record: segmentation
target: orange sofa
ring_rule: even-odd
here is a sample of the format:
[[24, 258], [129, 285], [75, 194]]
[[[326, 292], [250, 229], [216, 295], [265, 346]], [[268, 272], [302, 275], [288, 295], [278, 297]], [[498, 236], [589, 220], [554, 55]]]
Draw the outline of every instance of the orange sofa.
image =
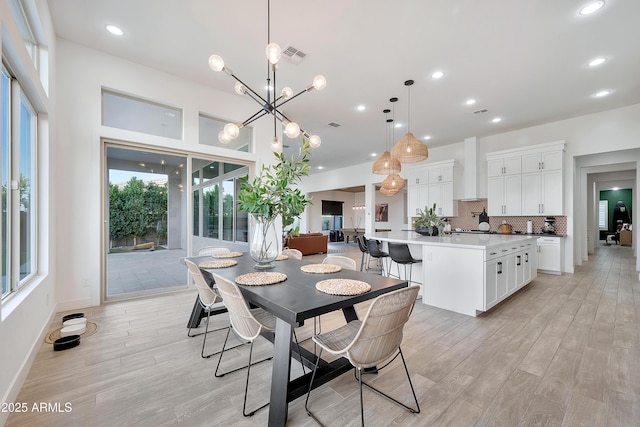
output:
[[301, 234], [297, 236], [287, 236], [286, 246], [292, 249], [296, 249], [302, 252], [303, 255], [306, 255], [320, 253], [327, 253], [328, 249], [328, 236], [321, 233], [310, 233], [306, 234]]

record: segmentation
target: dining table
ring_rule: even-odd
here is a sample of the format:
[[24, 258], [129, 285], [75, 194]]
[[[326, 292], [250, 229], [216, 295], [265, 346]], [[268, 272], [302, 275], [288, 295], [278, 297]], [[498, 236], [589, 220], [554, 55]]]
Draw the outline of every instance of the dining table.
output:
[[[254, 286], [238, 285], [242, 293], [249, 305], [260, 307], [275, 316], [276, 320], [275, 332], [263, 335], [274, 343], [268, 426], [286, 426], [289, 402], [308, 393], [311, 380], [312, 371], [291, 379], [291, 367], [292, 357], [309, 368], [313, 368], [316, 362], [316, 355], [302, 347], [293, 345], [293, 330], [315, 317], [335, 311], [341, 310], [347, 323], [358, 319], [356, 305], [392, 291], [407, 287], [409, 282], [375, 274], [343, 269], [332, 273], [308, 273], [301, 270], [302, 266], [315, 263], [303, 260], [288, 259], [276, 262], [274, 267], [265, 271], [284, 273], [287, 279], [277, 284]], [[349, 279], [368, 283], [371, 288], [366, 292], [355, 295], [332, 295], [316, 289], [316, 283], [330, 278]], [[345, 357], [330, 361], [320, 360], [317, 373], [312, 386], [316, 388], [351, 370], [352, 366]], [[233, 259], [238, 263], [232, 267], [210, 269], [200, 268], [213, 274], [234, 282], [237, 277], [246, 273], [258, 272], [254, 268], [256, 263], [247, 252]], [[207, 260], [212, 260], [211, 256], [189, 258], [198, 265]]]

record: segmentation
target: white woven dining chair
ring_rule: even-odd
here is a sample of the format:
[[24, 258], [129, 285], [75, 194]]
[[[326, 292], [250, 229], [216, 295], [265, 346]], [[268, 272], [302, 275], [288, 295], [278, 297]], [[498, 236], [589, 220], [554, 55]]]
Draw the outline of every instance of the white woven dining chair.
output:
[[205, 356], [205, 351], [207, 336], [208, 333], [230, 328], [226, 326], [217, 329], [209, 330], [209, 324], [211, 313], [211, 311], [218, 310], [224, 307], [221, 296], [219, 295], [215, 286], [210, 287], [207, 283], [199, 267], [192, 261], [188, 259], [183, 259], [188, 268], [192, 276], [198, 291], [198, 301], [207, 314], [205, 332], [191, 335], [192, 328], [189, 326], [188, 336], [193, 337], [201, 335], [204, 335], [201, 353], [201, 358], [208, 358], [214, 355], [219, 354], [222, 350], [206, 355]]
[[[236, 284], [215, 274], [216, 281], [219, 291], [228, 310], [230, 321], [230, 327], [223, 345], [223, 351], [220, 355], [214, 375], [220, 377], [247, 368], [247, 374], [245, 388], [243, 408], [243, 415], [247, 417], [251, 416], [269, 404], [267, 403], [248, 413], [246, 411], [247, 392], [249, 385], [250, 370], [251, 366], [273, 359], [270, 357], [256, 362], [252, 362], [252, 354], [254, 341], [264, 332], [275, 332], [275, 328], [276, 320], [274, 316], [261, 308], [250, 308], [240, 290]], [[250, 342], [249, 360], [247, 365], [223, 373], [219, 373], [219, 369], [222, 358], [230, 331], [232, 331], [243, 340]], [[300, 355], [300, 349], [295, 331], [293, 333], [298, 353]], [[302, 365], [304, 375], [304, 365]]]
[[[243, 410], [243, 415], [246, 417], [251, 416], [269, 404], [267, 403], [252, 411], [247, 414], [246, 408], [247, 396], [251, 366], [272, 359], [271, 357], [252, 363], [252, 354], [254, 342], [260, 335], [263, 331], [274, 332], [276, 321], [275, 317], [261, 308], [250, 309], [244, 297], [236, 284], [217, 275], [215, 275], [217, 285], [229, 313], [230, 323], [230, 328], [225, 339], [223, 346], [223, 351], [220, 355], [214, 375], [218, 377], [247, 368], [247, 375], [244, 395]], [[218, 373], [223, 354], [231, 330], [243, 340], [250, 342], [249, 359], [247, 365], [222, 373]]]
[[323, 259], [322, 264], [330, 264], [337, 265], [347, 270], [351, 270], [355, 271], [357, 267], [356, 261], [348, 257], [343, 256], [339, 255], [329, 255]]
[[[305, 402], [305, 408], [309, 416], [321, 424], [320, 420], [310, 411], [308, 404], [314, 380], [323, 351], [342, 357], [346, 357], [355, 369], [360, 388], [360, 405], [361, 423], [364, 427], [364, 410], [362, 389], [363, 385], [398, 404], [412, 413], [419, 413], [420, 409], [412, 382], [400, 347], [403, 337], [403, 328], [408, 320], [415, 303], [419, 290], [419, 286], [412, 286], [378, 296], [371, 304], [363, 321], [355, 320], [338, 329], [312, 337], [314, 341], [320, 346], [320, 352], [318, 356]], [[416, 409], [409, 407], [370, 385], [362, 382], [362, 369], [376, 367], [379, 371], [387, 366], [399, 355], [402, 360], [407, 378], [416, 404]]]
[[302, 260], [303, 256], [302, 252], [296, 249], [288, 248], [286, 248], [281, 251], [282, 255], [287, 255], [289, 258], [297, 260]]

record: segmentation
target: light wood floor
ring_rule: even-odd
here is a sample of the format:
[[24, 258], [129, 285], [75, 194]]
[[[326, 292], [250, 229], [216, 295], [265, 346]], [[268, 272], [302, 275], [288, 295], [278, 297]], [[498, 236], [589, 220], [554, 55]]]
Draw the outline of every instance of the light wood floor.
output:
[[[418, 303], [405, 330], [403, 348], [423, 412], [415, 416], [365, 390], [366, 419], [369, 426], [401, 425], [484, 426], [489, 425], [640, 426], [640, 285], [631, 248], [599, 247], [591, 260], [572, 275], [540, 275], [533, 283], [490, 312], [475, 319]], [[99, 324], [100, 331], [73, 350], [53, 352], [50, 344], [43, 344], [17, 401], [22, 402], [72, 402], [72, 412], [11, 414], [7, 426], [168, 426], [180, 424], [188, 426], [266, 425], [267, 410], [245, 420], [241, 414], [244, 379], [244, 370], [219, 379], [213, 377], [217, 356], [204, 361], [199, 355], [202, 337], [187, 338], [185, 324], [196, 293], [185, 292], [142, 300], [121, 302], [85, 310], [89, 318]], [[357, 384], [349, 373], [313, 392], [311, 406], [329, 426], [359, 425]], [[397, 360], [373, 381], [410, 403], [410, 393]], [[267, 399], [271, 365], [269, 361], [252, 370], [249, 405], [258, 405]], [[288, 420], [290, 426], [316, 425], [305, 413], [303, 398], [291, 403]], [[238, 366], [245, 361], [247, 347], [230, 352], [224, 367]], [[343, 322], [339, 315], [322, 317], [324, 331]], [[272, 344], [259, 339], [258, 356], [271, 354]], [[224, 332], [211, 334], [211, 349], [220, 344]], [[299, 332], [299, 339], [309, 335], [309, 329]], [[223, 315], [216, 323], [224, 325], [226, 320]], [[293, 375], [299, 375], [300, 367], [296, 364]]]

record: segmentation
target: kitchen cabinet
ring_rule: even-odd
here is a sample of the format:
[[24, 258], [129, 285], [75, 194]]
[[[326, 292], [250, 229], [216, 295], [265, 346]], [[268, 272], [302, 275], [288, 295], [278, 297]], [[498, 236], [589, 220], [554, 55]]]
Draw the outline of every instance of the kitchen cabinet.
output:
[[407, 202], [407, 211], [409, 217], [419, 216], [419, 210], [424, 210], [426, 207], [431, 208], [435, 202], [437, 209], [437, 215], [446, 217], [457, 216], [457, 203], [454, 202], [455, 181], [454, 177], [455, 163], [452, 159], [413, 169], [408, 173]]
[[535, 244], [521, 240], [512, 244], [489, 249], [487, 251], [485, 265], [485, 283], [484, 306], [485, 311], [515, 292], [533, 280], [538, 275], [533, 266], [535, 262], [535, 257], [531, 257], [531, 253], [535, 253]]
[[419, 185], [408, 185], [407, 202], [407, 210], [409, 216], [416, 216], [420, 215], [420, 210], [424, 210], [427, 205], [428, 207], [429, 197], [429, 184], [421, 184]]
[[522, 174], [541, 171], [562, 170], [563, 161], [562, 154], [562, 150], [553, 149], [555, 150], [529, 153], [522, 156]]
[[563, 215], [562, 205], [563, 201], [562, 196], [562, 170], [552, 170], [550, 171], [536, 172], [522, 175], [522, 215]]
[[[497, 216], [532, 215], [563, 215], [563, 163], [564, 141], [530, 146], [525, 149], [511, 149], [487, 154], [487, 165], [488, 185], [487, 190], [489, 215]], [[509, 182], [506, 178], [518, 176], [520, 181], [513, 177]]]
[[494, 177], [498, 176], [507, 175], [520, 174], [522, 171], [522, 167], [521, 163], [522, 155], [512, 155], [505, 157], [501, 157], [488, 160], [487, 173], [489, 177]]
[[521, 181], [521, 175], [513, 175], [493, 177], [488, 179], [487, 196], [488, 194], [488, 212], [489, 216], [512, 216], [521, 215], [522, 210]]
[[537, 244], [537, 253], [538, 257], [537, 270], [547, 273], [560, 275], [562, 270], [563, 238], [555, 236], [545, 236], [538, 239]]

